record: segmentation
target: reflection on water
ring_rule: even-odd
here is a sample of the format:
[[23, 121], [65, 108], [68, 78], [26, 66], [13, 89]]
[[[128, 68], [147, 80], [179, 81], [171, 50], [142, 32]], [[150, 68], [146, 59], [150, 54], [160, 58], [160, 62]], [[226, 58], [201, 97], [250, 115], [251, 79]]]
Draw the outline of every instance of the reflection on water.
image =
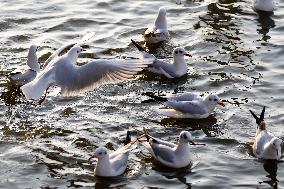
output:
[[265, 42], [269, 42], [268, 41], [271, 37], [268, 35], [266, 34], [268, 34], [270, 29], [275, 27], [275, 23], [273, 19], [271, 18], [272, 14], [273, 13], [262, 12], [258, 12], [258, 19], [257, 19], [260, 24], [260, 28], [258, 29], [257, 30], [259, 34], [262, 34], [262, 38], [261, 40]]
[[277, 173], [278, 165], [278, 161], [276, 160], [264, 160], [263, 162], [263, 166], [264, 170], [270, 175], [265, 176], [271, 180], [269, 180], [261, 182], [259, 183], [266, 183], [273, 187], [273, 189], [279, 188], [276, 186], [278, 186]]

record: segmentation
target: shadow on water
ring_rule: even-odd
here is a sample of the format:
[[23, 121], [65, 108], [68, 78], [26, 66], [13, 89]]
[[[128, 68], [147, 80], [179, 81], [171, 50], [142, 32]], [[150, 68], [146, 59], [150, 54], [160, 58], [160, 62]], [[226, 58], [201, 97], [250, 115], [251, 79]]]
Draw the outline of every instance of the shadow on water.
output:
[[275, 27], [275, 23], [273, 19], [271, 17], [273, 14], [273, 12], [269, 12], [259, 11], [258, 14], [258, 19], [257, 19], [260, 24], [260, 28], [256, 31], [260, 34], [262, 34], [262, 39], [260, 39], [266, 42], [271, 38], [268, 34], [270, 29]]
[[183, 168], [177, 169], [175, 169], [167, 167], [164, 166], [155, 161], [154, 160], [152, 169], [158, 172], [159, 172], [160, 175], [162, 175], [168, 179], [177, 179], [182, 183], [186, 185], [188, 189], [190, 189], [192, 186], [192, 184], [187, 181], [186, 176], [187, 176], [191, 173], [191, 169], [193, 165], [191, 164], [188, 166]]
[[263, 166], [264, 170], [269, 174], [265, 176], [271, 180], [269, 180], [260, 182], [260, 184], [262, 183], [266, 183], [270, 185], [273, 189], [277, 189], [278, 187], [277, 173], [278, 165], [278, 161], [276, 160], [264, 160], [263, 162]]
[[210, 115], [210, 116], [204, 119], [193, 119], [185, 118], [181, 119], [171, 118], [166, 118], [162, 119], [159, 123], [163, 126], [168, 127], [174, 127], [185, 128], [190, 131], [201, 130], [202, 130], [207, 137], [211, 137], [222, 134], [222, 132], [220, 127], [217, 123], [217, 119], [213, 116], [215, 115]]

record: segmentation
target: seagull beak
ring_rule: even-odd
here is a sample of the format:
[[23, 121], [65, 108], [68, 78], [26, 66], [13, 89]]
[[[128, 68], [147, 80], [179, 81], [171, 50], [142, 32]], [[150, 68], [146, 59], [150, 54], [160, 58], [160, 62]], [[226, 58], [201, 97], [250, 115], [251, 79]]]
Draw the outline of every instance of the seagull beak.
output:
[[223, 107], [225, 107], [225, 103], [224, 105], [223, 101], [221, 101], [217, 103]]
[[185, 53], [184, 56], [192, 57], [192, 55], [188, 53]]
[[196, 143], [192, 140], [190, 142], [192, 145], [196, 145]]

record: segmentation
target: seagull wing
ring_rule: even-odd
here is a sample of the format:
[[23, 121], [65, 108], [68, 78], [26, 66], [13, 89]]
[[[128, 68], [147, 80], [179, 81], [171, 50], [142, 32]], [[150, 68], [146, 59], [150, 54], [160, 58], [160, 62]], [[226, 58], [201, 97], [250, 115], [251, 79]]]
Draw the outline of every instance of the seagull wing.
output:
[[156, 159], [162, 163], [167, 165], [170, 164], [174, 163], [175, 159], [174, 151], [173, 148], [171, 148], [167, 146], [160, 144], [152, 144], [151, 146], [154, 153], [156, 157]]
[[170, 107], [178, 111], [180, 111], [187, 114], [191, 114], [195, 115], [196, 114], [200, 115], [207, 114], [209, 113], [207, 108], [202, 102], [202, 101], [195, 100], [193, 101], [167, 101], [165, 104]]
[[189, 101], [198, 100], [202, 100], [202, 99], [199, 95], [192, 93], [182, 93], [184, 94], [179, 94], [172, 96], [168, 97], [168, 100], [171, 101], [175, 100], [176, 101]]
[[90, 32], [86, 34], [79, 40], [79, 41], [71, 43], [66, 44], [62, 46], [53, 53], [45, 62], [43, 68], [47, 67], [48, 64], [53, 61], [53, 63], [55, 59], [59, 58], [59, 54], [60, 54], [66, 49], [69, 47], [74, 46], [76, 44], [81, 45], [86, 43], [91, 39], [94, 37], [95, 33], [96, 32]]
[[[169, 78], [174, 78], [176, 74], [175, 73], [175, 69], [173, 64], [169, 63], [159, 60], [155, 60], [153, 64], [151, 66], [152, 70], [149, 71], [154, 71], [152, 72], [162, 74]], [[156, 70], [153, 70], [154, 69]]]
[[57, 74], [57, 79], [56, 77], [57, 85], [61, 88], [61, 92], [65, 95], [75, 95], [81, 92], [88, 91], [92, 90], [104, 84], [115, 83], [126, 80], [133, 79], [134, 75], [141, 71], [150, 64], [152, 63], [153, 59], [135, 59], [137, 60], [131, 59], [133, 60], [96, 60], [86, 64], [82, 66], [74, 65], [73, 66], [72, 70], [61, 70], [62, 74]]

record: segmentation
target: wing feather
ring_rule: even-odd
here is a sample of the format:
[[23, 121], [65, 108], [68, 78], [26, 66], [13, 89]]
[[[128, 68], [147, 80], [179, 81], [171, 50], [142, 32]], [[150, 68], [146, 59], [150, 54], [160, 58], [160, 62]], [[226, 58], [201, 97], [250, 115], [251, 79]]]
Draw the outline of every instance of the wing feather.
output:
[[58, 75], [57, 80], [57, 84], [62, 90], [63, 95], [67, 95], [68, 96], [77, 94], [81, 92], [88, 91], [92, 90], [102, 85], [111, 83], [115, 83], [126, 80], [133, 79], [135, 74], [142, 70], [146, 67], [153, 62], [153, 59], [135, 59], [130, 60], [96, 60], [86, 64], [82, 66], [73, 65], [72, 70], [68, 70], [68, 75], [62, 73]]

